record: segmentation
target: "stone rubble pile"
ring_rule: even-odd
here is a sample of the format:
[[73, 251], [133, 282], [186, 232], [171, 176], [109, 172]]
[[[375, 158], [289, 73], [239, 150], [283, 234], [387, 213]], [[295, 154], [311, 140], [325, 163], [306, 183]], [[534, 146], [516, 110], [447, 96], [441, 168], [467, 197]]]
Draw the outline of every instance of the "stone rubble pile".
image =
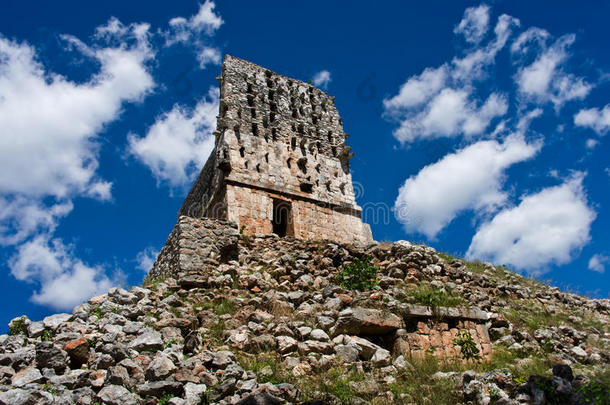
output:
[[[349, 383], [358, 403], [410, 403], [408, 396], [397, 398], [390, 389], [415, 356], [430, 355], [460, 359], [460, 348], [455, 345], [450, 330], [469, 329], [485, 359], [499, 349], [518, 354], [524, 359], [544, 349], [565, 365], [553, 369], [554, 377], [532, 376], [530, 380], [517, 383], [509, 371], [446, 373], [438, 378], [454, 379], [466, 404], [541, 404], [552, 392], [577, 405], [580, 397], [573, 390], [587, 378], [573, 375], [568, 366], [606, 367], [610, 361], [608, 324], [610, 301], [584, 298], [530, 282], [513, 273], [486, 264], [481, 272], [472, 272], [462, 260], [446, 260], [433, 249], [405, 242], [358, 245], [280, 238], [273, 235], [242, 236], [231, 227], [183, 217], [181, 232], [173, 233], [143, 287], [126, 290], [117, 287], [74, 308], [72, 314], [57, 314], [34, 323], [25, 317], [15, 318], [9, 326], [12, 334], [0, 336], [0, 404], [123, 404], [219, 404], [340, 403], [340, 399], [315, 387], [314, 379], [334, 370], [353, 368], [367, 378]], [[377, 267], [377, 286], [365, 291], [349, 290], [338, 284], [337, 275], [343, 264], [369, 257]], [[405, 293], [406, 287], [423, 284], [462, 295], [468, 307], [434, 308], [420, 305]], [[535, 301], [552, 316], [567, 322], [532, 330], [511, 320], [509, 310]], [[440, 325], [437, 336], [429, 327]]]

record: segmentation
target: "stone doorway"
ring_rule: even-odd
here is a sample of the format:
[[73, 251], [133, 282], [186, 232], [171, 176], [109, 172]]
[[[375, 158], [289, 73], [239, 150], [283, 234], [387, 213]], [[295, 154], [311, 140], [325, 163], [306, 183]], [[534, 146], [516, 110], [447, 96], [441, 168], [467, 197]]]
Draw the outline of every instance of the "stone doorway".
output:
[[293, 228], [292, 213], [292, 207], [290, 202], [284, 200], [274, 199], [273, 202], [273, 217], [272, 221], [273, 229], [273, 233], [274, 233], [281, 237], [288, 236], [294, 236]]

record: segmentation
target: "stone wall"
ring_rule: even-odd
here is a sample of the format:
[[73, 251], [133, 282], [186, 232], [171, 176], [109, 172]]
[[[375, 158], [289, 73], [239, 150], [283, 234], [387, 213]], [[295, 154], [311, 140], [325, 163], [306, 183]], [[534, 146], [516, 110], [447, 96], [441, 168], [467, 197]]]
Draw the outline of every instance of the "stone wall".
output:
[[181, 216], [168, 238], [165, 247], [161, 250], [155, 263], [149, 273], [145, 282], [161, 278], [172, 277], [176, 278], [191, 274], [205, 274], [210, 266], [214, 268], [220, 264], [237, 258], [239, 234], [235, 223], [205, 218], [198, 219], [185, 216]]
[[265, 233], [264, 234], [272, 233], [273, 200], [288, 201], [291, 205], [291, 212], [288, 236], [292, 236], [302, 239], [325, 239], [341, 241], [345, 243], [359, 242], [364, 243], [369, 242], [372, 238], [368, 225], [362, 223], [359, 213], [339, 207], [325, 206], [315, 201], [292, 199], [283, 194], [231, 185], [227, 185], [227, 199], [231, 202], [228, 206], [228, 220], [238, 223], [245, 234]]
[[488, 331], [489, 314], [476, 308], [440, 308], [434, 311], [430, 307], [410, 305], [404, 311], [403, 316], [407, 324], [405, 330], [397, 333], [397, 338], [394, 343], [394, 351], [415, 356], [424, 356], [429, 353], [442, 357], [455, 358], [460, 356], [460, 347], [453, 342], [461, 331], [468, 331], [480, 352], [481, 358], [488, 359], [491, 355], [491, 343]]
[[[227, 55], [223, 63], [220, 79], [220, 108], [215, 135], [215, 147], [180, 210], [179, 215], [233, 220], [248, 233], [272, 233], [273, 197], [292, 202], [294, 228], [286, 234], [302, 238], [330, 239], [340, 242], [372, 241], [371, 229], [361, 221], [361, 208], [356, 204], [349, 164], [352, 154], [345, 141], [348, 135], [343, 131], [342, 120], [334, 104], [334, 98], [309, 84], [283, 76], [249, 62]], [[236, 201], [229, 185], [240, 186]]]

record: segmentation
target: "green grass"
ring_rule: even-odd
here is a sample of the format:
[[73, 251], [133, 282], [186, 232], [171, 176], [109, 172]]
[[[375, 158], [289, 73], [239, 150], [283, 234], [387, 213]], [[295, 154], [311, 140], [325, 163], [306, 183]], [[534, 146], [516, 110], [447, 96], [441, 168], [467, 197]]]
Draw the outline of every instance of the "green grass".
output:
[[436, 404], [441, 405], [462, 403], [457, 390], [458, 387], [456, 382], [448, 378], [436, 379], [431, 376], [440, 371], [463, 371], [463, 365], [458, 362], [451, 362], [440, 360], [433, 356], [426, 356], [422, 358], [414, 357], [408, 360], [410, 364], [398, 373], [396, 377], [397, 381], [389, 386], [394, 396], [395, 403]]
[[428, 306], [435, 310], [436, 310], [440, 307], [456, 307], [466, 305], [467, 303], [462, 297], [450, 291], [434, 288], [428, 284], [421, 284], [406, 290], [405, 293], [408, 297], [411, 297], [412, 302], [416, 304]]
[[262, 352], [254, 354], [249, 354], [240, 352], [236, 354], [236, 359], [241, 366], [246, 370], [250, 370], [257, 374], [266, 367], [270, 367], [273, 372], [271, 376], [259, 376], [258, 379], [259, 383], [269, 383], [278, 384], [284, 382], [292, 377], [282, 366], [282, 358], [277, 352]]
[[199, 310], [212, 310], [218, 316], [229, 314], [234, 314], [237, 310], [237, 305], [233, 301], [223, 298], [218, 300], [204, 301], [197, 302], [192, 305]]

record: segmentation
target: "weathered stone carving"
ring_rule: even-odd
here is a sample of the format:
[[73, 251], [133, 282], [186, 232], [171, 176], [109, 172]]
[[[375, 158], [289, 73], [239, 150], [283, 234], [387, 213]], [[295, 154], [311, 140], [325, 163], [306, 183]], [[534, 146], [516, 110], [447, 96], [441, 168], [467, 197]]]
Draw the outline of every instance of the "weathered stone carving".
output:
[[361, 221], [361, 208], [356, 204], [348, 160], [354, 155], [345, 143], [346, 135], [332, 97], [311, 85], [279, 75], [249, 62], [227, 55], [224, 61], [220, 78], [220, 104], [215, 147], [179, 211], [179, 215], [222, 219], [235, 222], [244, 234], [265, 233], [276, 233], [281, 236], [292, 236], [303, 239], [326, 239], [344, 242], [368, 242], [372, 240], [369, 226]]

